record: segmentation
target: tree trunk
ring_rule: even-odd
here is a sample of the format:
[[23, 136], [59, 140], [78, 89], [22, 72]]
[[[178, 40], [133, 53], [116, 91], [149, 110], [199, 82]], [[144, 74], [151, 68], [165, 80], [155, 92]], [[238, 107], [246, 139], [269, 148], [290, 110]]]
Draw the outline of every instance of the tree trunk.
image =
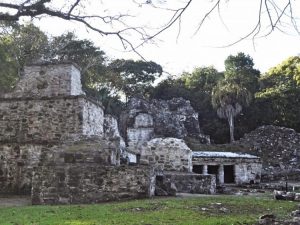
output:
[[228, 118], [229, 127], [230, 131], [230, 141], [231, 143], [234, 142], [234, 118], [232, 113], [231, 112]]

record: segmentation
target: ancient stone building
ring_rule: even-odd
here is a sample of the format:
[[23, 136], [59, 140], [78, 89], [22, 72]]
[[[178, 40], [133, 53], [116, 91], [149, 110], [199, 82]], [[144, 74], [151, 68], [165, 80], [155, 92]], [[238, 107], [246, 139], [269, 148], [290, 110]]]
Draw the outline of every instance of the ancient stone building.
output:
[[193, 152], [193, 157], [192, 161], [193, 165], [193, 172], [200, 174], [212, 174], [216, 176], [216, 180], [218, 185], [227, 184], [250, 184], [259, 183], [261, 178], [261, 172], [262, 164], [260, 158], [256, 156], [247, 154], [227, 152], [210, 152], [203, 151], [199, 152]]
[[116, 132], [112, 132], [115, 126], [114, 118], [104, 115], [102, 105], [87, 98], [82, 90], [79, 69], [71, 63], [54, 65], [48, 64], [30, 66], [25, 68], [25, 73], [12, 93], [6, 94], [0, 98], [0, 193], [15, 193], [31, 194], [33, 204], [62, 203], [73, 203], [94, 202], [125, 198], [147, 197], [154, 194], [155, 174], [150, 166], [141, 166], [137, 167], [119, 166], [121, 145], [121, 141]]
[[216, 192], [216, 181], [215, 176], [207, 174], [200, 174], [192, 173], [192, 150], [185, 144], [184, 140], [175, 138], [154, 138], [140, 146], [139, 147], [138, 152], [140, 152], [140, 156], [139, 163], [143, 165], [151, 165], [154, 169], [156, 173], [156, 180], [155, 191], [156, 195], [164, 196], [169, 195], [174, 195], [178, 192], [189, 193], [212, 194]]
[[192, 152], [185, 143], [182, 139], [170, 138], [156, 138], [151, 140], [141, 147], [140, 154], [141, 154], [140, 159], [140, 164], [149, 164], [156, 168], [157, 171], [175, 171], [188, 172], [192, 172]]

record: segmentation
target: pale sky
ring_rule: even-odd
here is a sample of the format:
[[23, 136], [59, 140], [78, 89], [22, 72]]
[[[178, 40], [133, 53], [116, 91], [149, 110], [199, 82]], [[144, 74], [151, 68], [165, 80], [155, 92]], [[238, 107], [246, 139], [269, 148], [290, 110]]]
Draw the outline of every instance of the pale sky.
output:
[[[221, 19], [217, 12], [213, 13], [203, 25], [198, 33], [194, 34], [198, 25], [202, 18], [211, 6], [211, 1], [205, 0], [194, 0], [188, 9], [182, 17], [181, 31], [178, 37], [178, 23], [157, 37], [154, 44], [146, 44], [138, 49], [145, 59], [154, 61], [162, 65], [164, 70], [174, 75], [180, 74], [184, 71], [190, 72], [196, 67], [213, 65], [220, 71], [224, 70], [224, 61], [230, 54], [234, 55], [241, 52], [248, 54], [254, 59], [255, 67], [263, 72], [274, 66], [290, 56], [300, 55], [300, 35], [287, 24], [284, 28], [284, 33], [275, 30], [270, 36], [255, 39], [254, 41], [250, 38], [230, 47], [219, 47], [232, 43], [249, 32], [256, 25], [259, 4], [259, 0], [230, 0], [220, 6]], [[125, 21], [137, 26], [151, 27], [153, 33], [155, 27], [165, 23], [170, 17], [170, 11], [155, 9], [148, 6], [140, 6], [134, 3], [133, 0], [85, 0], [88, 4], [85, 10], [95, 14], [100, 13], [114, 14], [118, 12], [131, 14], [136, 16]], [[118, 40], [114, 37], [102, 37], [98, 34], [92, 31], [88, 31], [84, 26], [73, 22], [72, 23], [57, 19], [45, 18], [34, 22], [44, 31], [52, 35], [59, 35], [67, 31], [74, 31], [78, 37], [90, 39], [98, 46], [105, 51], [110, 58], [140, 59], [139, 56], [132, 52], [126, 52]], [[177, 5], [186, 1], [184, 0], [169, 1], [163, 0], [157, 0], [153, 2], [162, 2], [161, 6], [168, 6], [173, 8]], [[295, 4], [294, 11], [294, 16], [300, 18], [300, 1], [291, 1]], [[262, 32], [266, 31], [266, 19], [267, 14], [265, 11], [262, 18]], [[137, 42], [134, 36], [129, 36], [135, 44]], [[120, 25], [114, 25], [115, 29]], [[283, 3], [287, 1], [279, 0]], [[289, 19], [284, 21], [289, 23]], [[300, 21], [298, 21], [300, 28]]]

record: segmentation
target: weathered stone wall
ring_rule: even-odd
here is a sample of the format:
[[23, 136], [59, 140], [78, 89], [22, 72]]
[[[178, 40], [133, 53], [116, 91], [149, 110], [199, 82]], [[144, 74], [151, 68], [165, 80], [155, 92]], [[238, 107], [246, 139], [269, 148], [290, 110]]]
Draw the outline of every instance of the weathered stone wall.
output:
[[215, 176], [211, 175], [204, 175], [192, 173], [166, 172], [162, 175], [156, 177], [156, 187], [155, 191], [156, 195], [163, 196], [173, 195], [173, 197], [177, 193], [212, 194], [216, 193], [216, 180]]
[[120, 160], [120, 162], [124, 163], [128, 163], [128, 154], [126, 151], [126, 145], [124, 140], [121, 136], [118, 127], [118, 123], [117, 119], [114, 116], [107, 114], [104, 117], [104, 128], [103, 126], [104, 132], [104, 136], [109, 139], [115, 139], [119, 146], [120, 153], [121, 154], [117, 156]]
[[116, 155], [119, 155], [119, 145], [118, 140], [111, 139], [109, 140], [106, 138], [93, 137], [93, 138], [82, 139], [78, 141], [73, 141], [67, 142], [63, 144], [53, 146], [40, 157], [40, 162], [46, 165], [54, 163], [62, 164], [67, 163], [93, 163], [103, 165], [115, 165], [119, 164], [119, 160]]
[[257, 163], [251, 162], [253, 163], [246, 163], [236, 164], [234, 168], [235, 172], [235, 183], [239, 184], [252, 183], [260, 183], [261, 179], [261, 175], [262, 165], [261, 163]]
[[86, 99], [84, 99], [83, 106], [83, 135], [91, 136], [93, 135], [97, 135], [101, 136], [103, 135], [104, 117], [104, 112], [101, 106], [100, 108], [99, 105]]
[[141, 164], [148, 164], [152, 165], [159, 171], [175, 171], [192, 172], [192, 152], [182, 140], [174, 138], [155, 138], [146, 143], [145, 145], [139, 146], [140, 156], [141, 156], [140, 161]]
[[36, 97], [46, 97], [59, 96], [80, 95], [84, 94], [81, 83], [80, 71], [71, 62], [66, 64], [49, 64], [35, 65], [29, 66], [24, 68], [24, 74], [19, 81], [13, 92], [5, 94], [5, 98]]
[[25, 99], [21, 98], [17, 99], [0, 99], [0, 142], [53, 142], [66, 139], [69, 137], [72, 138], [82, 135], [97, 135], [102, 136], [103, 132], [103, 121], [104, 119], [103, 110], [101, 106], [89, 101], [83, 96], [64, 96], [66, 97], [31, 99]]
[[[221, 166], [223, 169], [223, 166], [231, 165], [234, 166], [234, 183], [239, 184], [259, 183], [261, 179], [261, 174], [262, 164], [260, 159], [258, 158], [221, 158], [211, 157], [213, 158], [205, 157], [206, 158], [198, 157], [193, 157], [192, 162], [194, 167], [195, 165], [210, 166], [210, 165], [217, 166]], [[219, 170], [218, 181], [222, 180], [221, 183], [224, 183], [224, 168], [222, 171], [222, 177], [220, 177], [220, 168]]]
[[127, 131], [127, 140], [129, 140], [128, 145], [129, 146], [133, 148], [131, 149], [135, 149], [137, 145], [143, 144], [144, 143], [152, 139], [154, 135], [154, 129], [152, 128], [128, 128]]
[[119, 153], [119, 149], [118, 142], [111, 140], [96, 138], [98, 139], [90, 139], [78, 141], [74, 143], [58, 144], [53, 145], [51, 144], [26, 144], [14, 143], [0, 144], [0, 193], [25, 194], [30, 194], [31, 190], [31, 186], [33, 169], [39, 165], [55, 162], [60, 163], [87, 163], [85, 164], [95, 163], [99, 165], [104, 165], [108, 166], [113, 165], [118, 165], [119, 161], [118, 157]]
[[122, 134], [126, 139], [128, 145], [137, 145], [156, 137], [172, 137], [182, 139], [188, 137], [192, 137], [198, 140], [204, 140], [200, 131], [198, 116], [197, 112], [192, 107], [189, 101], [182, 98], [176, 98], [167, 101], [163, 100], [153, 100], [149, 102], [144, 99], [138, 98], [131, 98], [128, 104], [127, 110], [121, 117], [121, 128]]
[[21, 145], [16, 143], [12, 143], [10, 144], [0, 144], [0, 193], [25, 194], [30, 194], [31, 190], [31, 183], [33, 167], [39, 163], [41, 153], [44, 146], [35, 144], [25, 144]]
[[132, 167], [126, 166], [116, 167], [86, 164], [79, 165], [77, 164], [68, 164], [70, 165], [56, 166], [44, 166], [36, 169], [33, 178], [32, 201], [33, 204], [64, 204], [93, 203], [123, 199], [146, 198], [154, 195], [154, 184], [155, 178], [153, 172], [150, 167]]
[[104, 128], [105, 136], [109, 137], [120, 138], [121, 136], [119, 132], [117, 119], [113, 116], [108, 114], [106, 114], [104, 118]]
[[136, 151], [138, 145], [140, 145], [150, 140], [154, 137], [154, 127], [153, 118], [150, 114], [146, 113], [140, 113], [135, 116], [137, 117], [132, 117], [131, 120], [133, 120], [127, 128], [127, 133], [126, 131], [127, 137], [127, 141], [129, 148], [131, 151], [136, 153], [137, 155], [140, 152]]

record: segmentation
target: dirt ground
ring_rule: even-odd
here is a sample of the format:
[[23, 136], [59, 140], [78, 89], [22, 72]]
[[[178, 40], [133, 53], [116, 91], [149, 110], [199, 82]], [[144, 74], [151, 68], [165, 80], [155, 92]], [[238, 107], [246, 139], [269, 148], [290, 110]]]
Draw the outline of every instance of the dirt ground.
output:
[[0, 207], [7, 207], [18, 206], [22, 206], [31, 205], [31, 200], [30, 196], [22, 196], [18, 195], [4, 196], [0, 195]]

